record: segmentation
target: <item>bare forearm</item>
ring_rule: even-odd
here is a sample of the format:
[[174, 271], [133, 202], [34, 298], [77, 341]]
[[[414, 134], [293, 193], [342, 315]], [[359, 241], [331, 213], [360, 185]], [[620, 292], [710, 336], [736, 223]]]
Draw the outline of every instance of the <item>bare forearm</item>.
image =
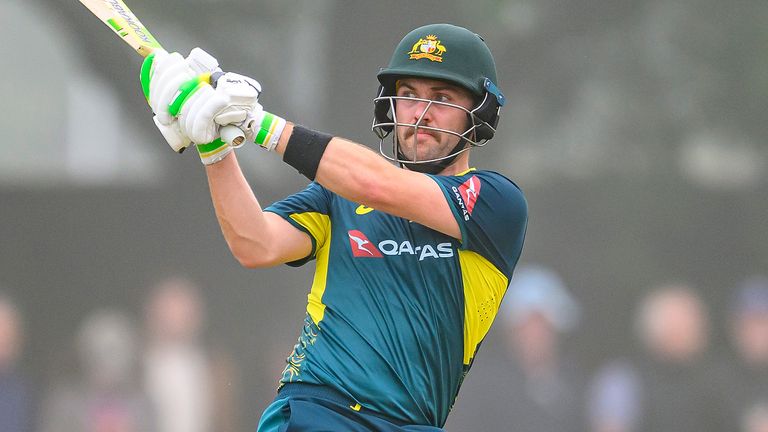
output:
[[243, 265], [252, 266], [247, 257], [258, 254], [260, 250], [266, 250], [268, 242], [267, 236], [265, 215], [258, 201], [242, 173], [233, 152], [218, 163], [206, 166], [206, 170], [211, 195], [217, 218], [225, 238], [233, 254]]

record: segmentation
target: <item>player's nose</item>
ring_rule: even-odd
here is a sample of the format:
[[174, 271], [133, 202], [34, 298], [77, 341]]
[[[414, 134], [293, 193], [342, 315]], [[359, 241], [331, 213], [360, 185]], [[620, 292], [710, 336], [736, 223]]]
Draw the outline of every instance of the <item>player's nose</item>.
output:
[[419, 101], [415, 103], [413, 113], [413, 123], [424, 124], [432, 122], [432, 103], [427, 101]]

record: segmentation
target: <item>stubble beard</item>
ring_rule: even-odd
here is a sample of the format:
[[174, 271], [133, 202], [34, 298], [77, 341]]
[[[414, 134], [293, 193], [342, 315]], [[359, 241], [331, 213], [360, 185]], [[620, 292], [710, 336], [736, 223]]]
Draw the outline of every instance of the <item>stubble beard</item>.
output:
[[424, 137], [416, 137], [415, 131], [411, 130], [398, 135], [398, 144], [399, 150], [403, 157], [409, 161], [423, 161], [441, 158], [447, 156], [450, 149], [454, 147], [457, 141], [446, 139], [450, 138], [454, 138], [452, 135], [442, 132], [429, 131]]

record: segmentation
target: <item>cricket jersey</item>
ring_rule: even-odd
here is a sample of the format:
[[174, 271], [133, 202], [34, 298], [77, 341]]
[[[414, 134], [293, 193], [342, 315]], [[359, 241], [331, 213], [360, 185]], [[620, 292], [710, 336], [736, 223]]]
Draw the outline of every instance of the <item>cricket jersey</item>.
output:
[[456, 176], [429, 176], [440, 186], [460, 228], [461, 241], [414, 222], [349, 201], [316, 183], [264, 209], [279, 215], [312, 238], [312, 251], [308, 257], [288, 264], [297, 266], [316, 259], [314, 280], [308, 298], [307, 315], [297, 344], [288, 359], [280, 384], [299, 382], [328, 386], [358, 402], [357, 407], [409, 424], [443, 426], [467, 371], [497, 312], [521, 252], [527, 223], [527, 204], [521, 191], [514, 183], [498, 173], [473, 169]]

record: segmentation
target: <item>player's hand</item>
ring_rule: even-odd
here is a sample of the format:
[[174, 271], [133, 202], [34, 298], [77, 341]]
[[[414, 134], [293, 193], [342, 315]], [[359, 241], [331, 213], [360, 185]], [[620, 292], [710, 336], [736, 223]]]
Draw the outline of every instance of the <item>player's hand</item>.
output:
[[179, 90], [180, 86], [189, 80], [197, 77], [201, 74], [209, 73], [218, 69], [218, 61], [201, 49], [194, 49], [186, 60], [178, 53], [168, 53], [161, 49], [157, 49], [147, 57], [142, 65], [140, 78], [143, 91], [152, 110], [155, 114], [154, 121], [164, 137], [174, 151], [180, 152], [190, 144], [191, 140], [181, 132], [175, 114], [170, 113], [170, 102]]
[[[221, 126], [233, 125], [237, 128], [229, 128], [244, 132], [245, 140], [240, 143], [253, 142], [257, 136], [252, 126], [259, 124], [256, 119], [263, 119], [263, 111], [261, 105], [257, 102], [261, 89], [260, 84], [252, 79], [238, 74], [217, 72], [212, 75], [212, 80], [215, 84], [215, 94], [189, 102], [197, 104], [201, 108], [191, 107], [187, 116], [179, 116], [180, 131], [189, 135], [193, 142], [197, 143], [197, 148], [202, 161], [206, 166], [220, 161], [234, 148], [227, 142], [219, 138], [207, 143], [199, 143], [206, 140], [208, 136], [199, 136], [201, 126], [204, 130], [217, 129]], [[221, 101], [226, 103], [220, 106]]]
[[[263, 116], [261, 107], [257, 102], [262, 87], [256, 80], [238, 74], [221, 72], [215, 59], [197, 47], [185, 61], [187, 67], [180, 61], [180, 55], [161, 52], [145, 62], [142, 75], [145, 90], [149, 82], [148, 100], [156, 115], [155, 122], [173, 149], [178, 151], [192, 143], [198, 144], [202, 160], [207, 164], [218, 161], [231, 151], [230, 147], [218, 138], [221, 125], [236, 125], [245, 132], [245, 138], [252, 142], [256, 137], [255, 131], [249, 127]], [[208, 84], [213, 81], [214, 87]]]
[[215, 59], [199, 48], [195, 48], [183, 63], [180, 54], [171, 54], [161, 51], [145, 61], [142, 70], [142, 84], [149, 103], [156, 115], [155, 122], [173, 149], [178, 152], [192, 143], [197, 144], [203, 164], [211, 164], [221, 159], [233, 149], [219, 138], [220, 126], [234, 125], [243, 131], [247, 141], [256, 143], [269, 150], [274, 148], [285, 125], [285, 120], [264, 111], [258, 101], [262, 86], [255, 80], [239, 74], [221, 72]]
[[[236, 126], [236, 130], [243, 131], [246, 142], [252, 142], [269, 151], [275, 148], [286, 125], [286, 120], [263, 110], [261, 105], [257, 103], [250, 105], [239, 105], [233, 102], [227, 108], [213, 118], [213, 122], [223, 125], [227, 122]], [[220, 138], [210, 143], [196, 145], [204, 164], [209, 165], [217, 162], [229, 153], [233, 148]], [[227, 89], [228, 85], [240, 86], [242, 84], [232, 84], [241, 79], [250, 80], [250, 78], [228, 73], [218, 80], [219, 84], [216, 91], [238, 93], [233, 89]], [[223, 84], [222, 81], [229, 81], [230, 84]]]
[[182, 84], [174, 100], [170, 102], [169, 113], [177, 112], [178, 131], [196, 144], [202, 161], [206, 165], [218, 162], [233, 150], [230, 144], [218, 136], [225, 130], [220, 127], [231, 125], [230, 130], [235, 130], [239, 134], [243, 131], [245, 140], [252, 141], [256, 138], [251, 126], [255, 123], [254, 118], [261, 118], [262, 107], [257, 103], [260, 90], [260, 84], [252, 79], [238, 74], [217, 72], [210, 76], [215, 85], [215, 91], [210, 85], [193, 91], [194, 95], [184, 96], [188, 89], [199, 85], [195, 78], [189, 80]]
[[[218, 66], [218, 61], [200, 48], [195, 48], [185, 60], [180, 54], [157, 50], [147, 57], [142, 67], [141, 82], [146, 97], [155, 115], [155, 122], [173, 149], [179, 151], [192, 143], [208, 143], [218, 137], [218, 126], [208, 121], [210, 116], [216, 116], [220, 124], [225, 124], [241, 122], [247, 117], [247, 112], [257, 100], [261, 85], [252, 80], [247, 81], [222, 73]], [[210, 84], [212, 75], [216, 78], [227, 76], [223, 91], [216, 92]]]
[[[243, 75], [229, 72], [224, 74], [214, 73], [211, 78], [215, 81], [216, 92], [224, 95], [228, 102], [226, 107], [214, 114], [212, 118], [213, 122], [219, 125], [235, 125], [245, 134], [245, 142], [253, 142], [268, 150], [273, 150], [277, 144], [279, 138], [286, 124], [285, 120], [263, 110], [262, 106], [258, 102], [258, 98], [261, 92], [261, 86], [256, 80]], [[198, 121], [209, 122], [208, 118], [199, 115]], [[190, 125], [182, 124], [182, 130], [186, 131]]]

